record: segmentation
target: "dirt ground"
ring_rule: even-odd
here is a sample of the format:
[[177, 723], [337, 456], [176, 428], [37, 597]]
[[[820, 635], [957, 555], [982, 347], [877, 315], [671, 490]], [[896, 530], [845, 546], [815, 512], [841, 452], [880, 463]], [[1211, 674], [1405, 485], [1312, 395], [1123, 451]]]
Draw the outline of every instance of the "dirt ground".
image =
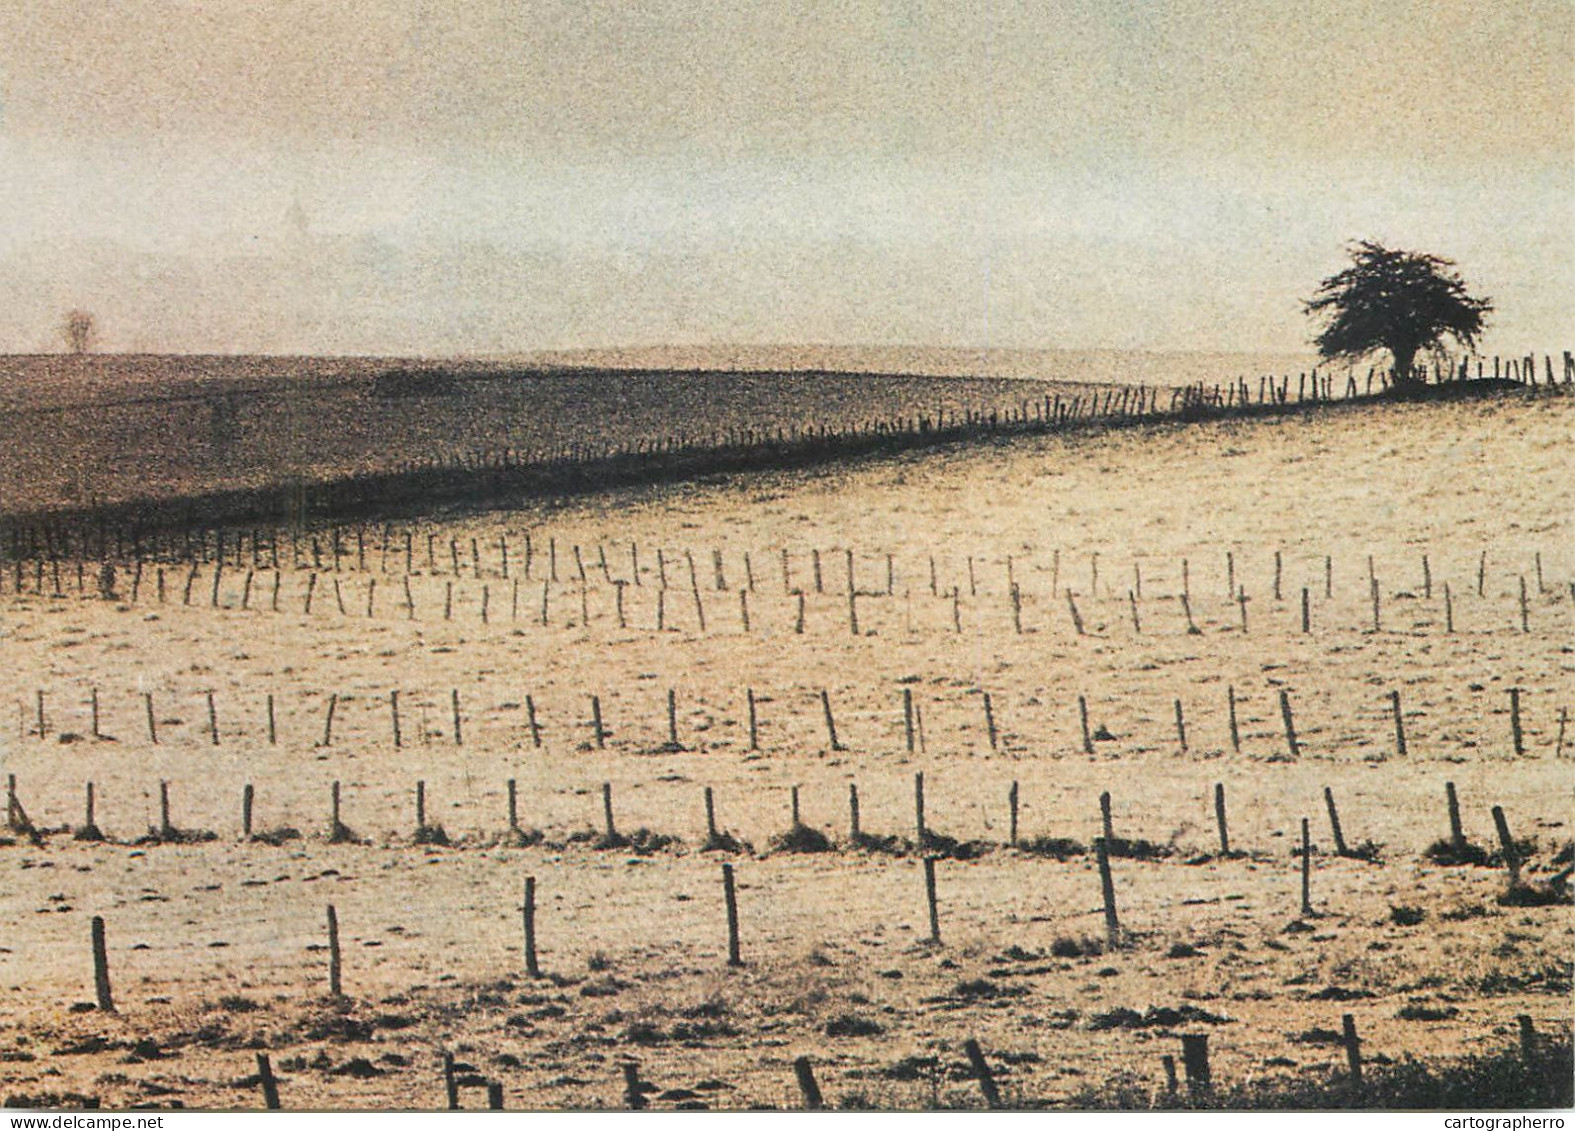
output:
[[[1351, 1013], [1371, 1060], [1493, 1051], [1514, 1043], [1520, 1013], [1546, 1033], [1570, 1026], [1571, 909], [1501, 905], [1505, 868], [1442, 865], [1423, 853], [1449, 832], [1444, 783], [1455, 784], [1468, 839], [1493, 851], [1496, 804], [1516, 837], [1535, 839], [1526, 878], [1545, 883], [1571, 840], [1575, 611], [1570, 397], [1315, 411], [1283, 419], [1031, 439], [791, 475], [725, 479], [506, 513], [460, 514], [412, 528], [343, 530], [337, 571], [323, 530], [227, 565], [171, 565], [116, 575], [116, 600], [98, 599], [96, 565], [38, 593], [32, 567], [0, 577], [0, 626], [15, 704], [0, 751], [33, 823], [78, 827], [88, 781], [108, 844], [10, 834], [0, 888], [0, 1093], [37, 1102], [259, 1107], [255, 1052], [271, 1055], [285, 1107], [428, 1108], [444, 1104], [441, 1053], [455, 1054], [466, 1107], [498, 1080], [510, 1108], [623, 1106], [625, 1061], [637, 1062], [654, 1108], [799, 1106], [792, 1061], [808, 1054], [828, 1104], [909, 1107], [981, 1103], [961, 1046], [977, 1038], [1011, 1101], [1060, 1102], [1121, 1079], [1159, 1090], [1179, 1033], [1208, 1032], [1216, 1080], [1231, 1082], [1343, 1064], [1341, 1015]], [[1114, 836], [1149, 843], [1111, 863], [1124, 944], [1109, 949], [1093, 850], [1107, 791]], [[916, 828], [914, 774], [923, 773], [927, 828], [963, 843], [936, 864], [940, 943], [932, 943]], [[104, 916], [116, 1014], [95, 1011], [89, 919]], [[679, 837], [661, 849], [597, 848], [608, 782], [618, 831]], [[524, 972], [520, 904], [525, 876], [535, 877], [541, 979]], [[736, 869], [743, 967], [728, 968], [721, 863]], [[172, 825], [215, 835], [192, 843], [135, 843], [159, 823], [159, 782], [168, 782]], [[801, 820], [834, 840], [834, 853], [783, 850], [796, 786]], [[340, 921], [345, 999], [328, 998], [327, 906]], [[1019, 841], [1066, 837], [1065, 860], [1008, 844], [1012, 785], [1020, 798]], [[414, 843], [416, 782], [451, 846]], [[279, 844], [241, 841], [241, 795], [255, 787], [254, 831], [298, 830]], [[1313, 915], [1301, 910], [1300, 821], [1311, 820]], [[862, 831], [904, 843], [849, 846], [849, 785], [858, 787]], [[707, 786], [721, 826], [744, 845], [705, 851]], [[333, 782], [357, 844], [326, 839]], [[509, 779], [521, 826], [544, 837], [523, 847], [506, 835]], [[1215, 786], [1224, 786], [1233, 856], [1219, 854]], [[1350, 856], [1335, 854], [1324, 789], [1335, 798]], [[1398, 752], [1391, 692], [1399, 692], [1407, 751]], [[904, 691], [922, 722], [908, 751]]]

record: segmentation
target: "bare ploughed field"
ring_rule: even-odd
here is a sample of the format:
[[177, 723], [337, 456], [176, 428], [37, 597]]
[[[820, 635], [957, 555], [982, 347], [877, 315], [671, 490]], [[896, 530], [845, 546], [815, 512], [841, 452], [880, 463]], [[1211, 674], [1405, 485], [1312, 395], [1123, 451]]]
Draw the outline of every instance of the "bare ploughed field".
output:
[[[982, 1104], [962, 1043], [977, 1039], [1008, 1103], [1072, 1103], [1086, 1089], [1161, 1090], [1180, 1035], [1207, 1033], [1216, 1083], [1345, 1069], [1341, 1019], [1352, 1014], [1367, 1064], [1513, 1048], [1520, 1014], [1545, 1036], [1570, 1026], [1571, 908], [1501, 904], [1506, 868], [1431, 860], [1427, 848], [1450, 835], [1445, 783], [1453, 783], [1469, 843], [1496, 854], [1495, 805], [1515, 838], [1535, 840], [1522, 879], [1535, 891], [1569, 859], [1575, 660], [1570, 398], [1318, 411], [1243, 424], [1172, 425], [963, 448], [815, 472], [727, 479], [408, 526], [342, 529], [226, 546], [226, 564], [118, 566], [113, 600], [30, 566], [0, 579], [0, 625], [13, 707], [0, 751], [34, 825], [78, 828], [89, 781], [103, 844], [58, 831], [0, 849], [3, 1090], [35, 1101], [260, 1107], [256, 1053], [269, 1054], [285, 1107], [443, 1107], [442, 1054], [454, 1054], [462, 1104], [481, 1107], [492, 1081], [512, 1108], [622, 1107], [631, 1060], [654, 1108], [800, 1105], [792, 1062], [807, 1055], [828, 1105]], [[1109, 800], [1119, 945], [1110, 946], [1094, 852]], [[95, 1010], [92, 917], [104, 918], [115, 1014]], [[736, 875], [741, 966], [729, 967], [722, 864]], [[520, 907], [534, 876], [539, 978], [526, 973]], [[339, 921], [343, 998], [329, 997], [328, 906]], [[1301, 905], [1302, 819], [1311, 821], [1311, 915]], [[923, 856], [934, 856], [939, 942], [931, 940]], [[707, 849], [706, 788], [729, 844]], [[917, 847], [915, 775], [922, 773], [928, 842]], [[1215, 785], [1223, 786], [1231, 854], [1221, 853]], [[242, 794], [249, 783], [257, 841], [242, 841]], [[1337, 802], [1347, 855], [1337, 854], [1324, 790]], [[849, 786], [857, 786], [862, 844], [850, 844]], [[328, 840], [334, 782], [347, 837]], [[619, 836], [605, 845], [604, 782]], [[157, 834], [164, 781], [173, 835]], [[507, 830], [511, 779], [520, 834]], [[416, 837], [418, 781], [428, 829]]]

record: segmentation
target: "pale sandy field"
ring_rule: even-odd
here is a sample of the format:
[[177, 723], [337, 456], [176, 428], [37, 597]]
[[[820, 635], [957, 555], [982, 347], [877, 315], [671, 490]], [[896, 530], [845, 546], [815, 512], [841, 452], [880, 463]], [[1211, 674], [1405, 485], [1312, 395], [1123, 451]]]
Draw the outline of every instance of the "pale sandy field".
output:
[[[0, 849], [0, 1094], [213, 1107], [260, 1107], [253, 1054], [271, 1053], [286, 1107], [436, 1107], [444, 1102], [440, 1055], [454, 1052], [465, 1077], [501, 1081], [509, 1107], [621, 1106], [626, 1059], [656, 1086], [652, 1107], [799, 1105], [791, 1061], [808, 1054], [829, 1104], [979, 1104], [961, 1042], [978, 1038], [1011, 1100], [1053, 1103], [1124, 1076], [1153, 1091], [1180, 1032], [1209, 1032], [1216, 1080], [1227, 1083], [1345, 1063], [1322, 1035], [1353, 1013], [1370, 1059], [1496, 1051], [1514, 1043], [1519, 1013], [1547, 1032], [1570, 1026], [1571, 909], [1499, 906], [1504, 869], [1439, 866], [1422, 853], [1447, 832], [1445, 781], [1456, 783], [1469, 838], [1494, 848], [1493, 804], [1537, 847], [1527, 877], [1546, 880], [1570, 834], [1574, 727], [1560, 738], [1561, 712], [1575, 705], [1575, 489], [1570, 472], [1575, 400], [1552, 398], [1312, 412], [1285, 419], [1019, 440], [802, 474], [726, 479], [396, 529], [385, 557], [380, 527], [342, 533], [343, 558], [309, 582], [310, 537], [296, 567], [285, 536], [276, 613], [271, 568], [246, 581], [250, 549], [214, 579], [170, 564], [161, 605], [151, 563], [132, 602], [124, 567], [115, 602], [78, 594], [68, 567], [59, 599], [0, 581], [0, 629], [11, 696], [0, 754], [34, 823], [77, 826], [90, 780], [107, 845], [57, 835]], [[1095, 954], [1105, 929], [1092, 855], [1060, 861], [1005, 846], [1011, 783], [1021, 790], [1021, 836], [1097, 837], [1100, 792], [1111, 793], [1115, 834], [1171, 847], [1164, 859], [1113, 861], [1125, 947]], [[848, 849], [848, 785], [858, 785], [865, 832], [914, 837], [913, 774], [924, 773], [929, 827], [989, 850], [937, 864], [941, 944], [932, 945], [919, 856]], [[622, 833], [645, 827], [683, 840], [655, 853], [597, 849], [573, 836], [600, 827], [606, 781]], [[105, 917], [117, 1014], [71, 1009], [94, 998], [89, 918]], [[832, 855], [772, 851], [798, 786], [803, 820], [840, 842]], [[131, 844], [157, 823], [159, 781], [169, 782], [174, 825], [217, 834], [202, 844]], [[537, 880], [541, 980], [522, 969], [520, 911], [523, 877]], [[736, 867], [744, 968], [727, 968], [721, 861]], [[341, 921], [346, 1002], [328, 1000], [325, 907]], [[1334, 857], [1323, 788], [1336, 796], [1347, 842], [1382, 844], [1377, 861]], [[303, 832], [280, 846], [240, 841], [241, 791], [256, 787], [256, 828]], [[415, 782], [455, 846], [413, 844]], [[1299, 822], [1312, 819], [1314, 917], [1300, 916]], [[754, 851], [703, 852], [705, 786], [722, 825]], [[504, 838], [508, 779], [517, 780], [520, 822], [546, 839], [522, 848]], [[362, 844], [326, 843], [330, 783]], [[1214, 784], [1227, 794], [1234, 858], [1217, 857]], [[902, 690], [923, 712], [922, 749], [906, 751]], [[1524, 754], [1513, 752], [1509, 688], [1520, 688]], [[414, 616], [404, 605], [404, 531], [412, 531]], [[1408, 752], [1398, 755], [1389, 694], [1401, 692]], [[1300, 754], [1290, 759], [1278, 699], [1287, 690]], [[858, 634], [848, 618], [847, 551], [853, 552]], [[675, 691], [679, 750], [668, 747], [667, 690]], [[1150, 1011], [1146, 1024], [1106, 1025], [1114, 1010]], [[1237, 697], [1241, 751], [1228, 734], [1228, 687]], [[748, 749], [748, 692], [756, 697], [759, 751]], [[830, 747], [820, 692], [828, 692], [841, 750]], [[389, 696], [399, 690], [403, 742], [394, 745]], [[608, 734], [599, 749], [590, 721], [594, 694]], [[1098, 737], [1084, 754], [1078, 696]], [[1368, 559], [1381, 595], [1375, 632]]]

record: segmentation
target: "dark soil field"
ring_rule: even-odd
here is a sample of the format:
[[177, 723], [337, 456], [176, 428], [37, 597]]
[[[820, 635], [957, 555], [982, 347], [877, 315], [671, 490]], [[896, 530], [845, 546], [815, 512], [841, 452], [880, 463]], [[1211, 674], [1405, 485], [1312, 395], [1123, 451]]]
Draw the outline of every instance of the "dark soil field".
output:
[[8, 358], [0, 372], [0, 514], [189, 495], [390, 470], [439, 456], [509, 450], [525, 461], [547, 459], [573, 449], [612, 450], [655, 440], [704, 443], [732, 431], [844, 430], [867, 423], [930, 416], [1014, 411], [1053, 395], [1087, 395], [1091, 387], [1017, 379], [799, 372], [704, 372], [523, 369], [482, 362], [449, 363], [366, 358], [327, 359], [113, 356]]

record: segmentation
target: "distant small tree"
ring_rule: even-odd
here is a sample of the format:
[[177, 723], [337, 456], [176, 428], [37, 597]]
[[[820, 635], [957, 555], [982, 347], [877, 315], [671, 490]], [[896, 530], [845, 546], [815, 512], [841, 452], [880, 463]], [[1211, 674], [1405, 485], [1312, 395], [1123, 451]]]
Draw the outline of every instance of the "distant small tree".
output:
[[84, 354], [92, 350], [97, 334], [96, 320], [90, 312], [80, 309], [73, 309], [65, 316], [62, 326], [62, 334], [71, 353]]
[[1389, 249], [1373, 241], [1363, 240], [1350, 246], [1352, 266], [1323, 280], [1314, 296], [1303, 305], [1307, 316], [1324, 319], [1323, 327], [1313, 340], [1321, 356], [1330, 359], [1357, 359], [1383, 349], [1391, 354], [1396, 385], [1414, 384], [1421, 380], [1413, 366], [1418, 352], [1439, 350], [1447, 337], [1472, 350], [1484, 326], [1484, 316], [1494, 310], [1489, 299], [1470, 296], [1452, 261], [1428, 254]]

